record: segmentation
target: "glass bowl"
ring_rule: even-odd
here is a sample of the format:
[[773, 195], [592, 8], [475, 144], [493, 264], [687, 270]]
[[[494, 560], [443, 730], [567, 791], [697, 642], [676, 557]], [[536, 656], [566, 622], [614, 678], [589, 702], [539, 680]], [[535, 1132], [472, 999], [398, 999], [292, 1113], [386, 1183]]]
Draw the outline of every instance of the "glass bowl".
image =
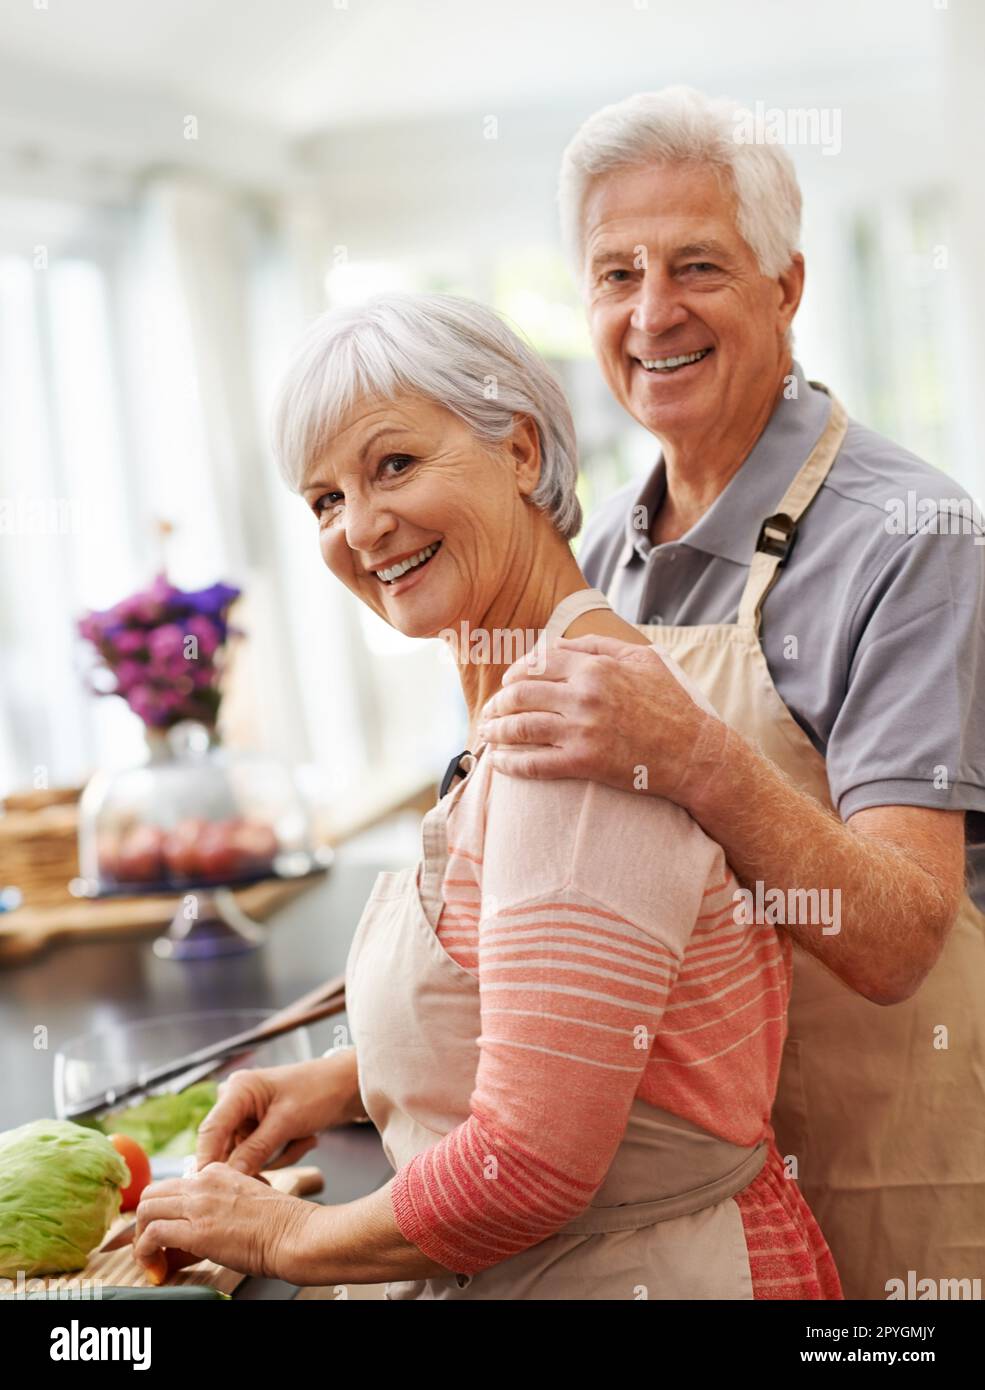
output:
[[[71, 1039], [57, 1051], [54, 1061], [54, 1101], [57, 1118], [64, 1118], [67, 1110], [105, 1091], [141, 1082], [147, 1073], [192, 1052], [263, 1023], [275, 1013], [275, 1009], [239, 1009], [194, 1012], [116, 1025]], [[309, 1032], [303, 1027], [272, 1040], [257, 1044], [248, 1055], [222, 1062], [209, 1080], [220, 1081], [233, 1070], [284, 1065], [306, 1061], [313, 1057]], [[155, 1178], [180, 1175], [184, 1169], [186, 1156], [179, 1154], [151, 1155], [151, 1170]]]

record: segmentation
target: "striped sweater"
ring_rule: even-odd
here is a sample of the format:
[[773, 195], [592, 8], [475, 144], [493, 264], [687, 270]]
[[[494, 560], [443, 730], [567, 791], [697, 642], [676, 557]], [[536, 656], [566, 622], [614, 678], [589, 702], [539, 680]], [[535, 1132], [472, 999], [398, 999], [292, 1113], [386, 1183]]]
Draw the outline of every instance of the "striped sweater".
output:
[[[538, 781], [506, 777], [482, 756], [448, 819], [449, 849], [437, 935], [446, 952], [478, 978], [481, 1013], [478, 1066], [469, 1119], [397, 1171], [392, 1204], [402, 1234], [451, 1271], [475, 1273], [543, 1240], [585, 1209], [598, 1189], [619, 1147], [635, 1097], [685, 1118], [737, 1145], [751, 1145], [770, 1135], [769, 1115], [777, 1084], [791, 978], [791, 947], [773, 928], [734, 920], [736, 882], [722, 853], [685, 811], [668, 801], [581, 780]], [[772, 1147], [765, 1170], [737, 1200], [743, 1212], [756, 1297], [838, 1297], [833, 1264], [808, 1209]], [[484, 1181], [491, 1156], [496, 1162], [498, 1182]]]

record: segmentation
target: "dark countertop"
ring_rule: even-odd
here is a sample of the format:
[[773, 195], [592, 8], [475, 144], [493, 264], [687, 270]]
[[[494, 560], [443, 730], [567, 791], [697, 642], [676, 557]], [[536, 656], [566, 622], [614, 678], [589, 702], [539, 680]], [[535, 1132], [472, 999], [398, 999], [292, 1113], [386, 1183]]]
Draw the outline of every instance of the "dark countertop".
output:
[[[0, 970], [0, 1131], [54, 1114], [53, 1066], [58, 1047], [73, 1037], [118, 1023], [204, 1009], [285, 1006], [324, 980], [343, 972], [349, 944], [379, 869], [402, 867], [398, 861], [369, 862], [343, 847], [325, 878], [269, 918], [269, 940], [261, 950], [239, 956], [189, 962], [161, 961], [151, 950], [156, 931], [141, 931], [133, 936], [54, 945], [33, 960]], [[381, 1186], [393, 1175], [375, 1128], [363, 1123], [326, 1132], [301, 1162], [320, 1166], [326, 1183], [319, 1200], [330, 1204], [351, 1201]], [[247, 1279], [236, 1294], [238, 1298], [291, 1298], [297, 1290], [277, 1281]], [[333, 1045], [333, 1029], [346, 1018], [339, 1014], [309, 1028], [314, 1055]], [[35, 1047], [39, 1024], [47, 1028], [47, 1049]]]

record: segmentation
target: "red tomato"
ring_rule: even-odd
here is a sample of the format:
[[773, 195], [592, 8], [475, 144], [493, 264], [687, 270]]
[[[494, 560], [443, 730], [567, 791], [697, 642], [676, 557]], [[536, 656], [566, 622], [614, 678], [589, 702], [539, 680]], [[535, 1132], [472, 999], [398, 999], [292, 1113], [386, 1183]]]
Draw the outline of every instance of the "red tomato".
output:
[[122, 1190], [120, 1211], [130, 1211], [136, 1209], [143, 1191], [151, 1182], [151, 1170], [149, 1158], [138, 1142], [131, 1137], [123, 1134], [114, 1134], [108, 1137], [126, 1163], [130, 1176], [130, 1184]]

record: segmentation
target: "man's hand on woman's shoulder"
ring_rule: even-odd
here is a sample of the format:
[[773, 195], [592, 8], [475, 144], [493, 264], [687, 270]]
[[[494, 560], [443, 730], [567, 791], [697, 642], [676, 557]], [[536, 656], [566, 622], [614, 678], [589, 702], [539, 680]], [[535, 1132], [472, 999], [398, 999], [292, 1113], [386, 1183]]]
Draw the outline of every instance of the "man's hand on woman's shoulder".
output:
[[538, 674], [530, 672], [526, 658], [515, 662], [506, 673], [501, 688], [485, 705], [478, 733], [490, 742], [490, 759], [496, 770], [521, 778], [579, 778], [668, 798], [688, 810], [702, 798], [707, 782], [719, 768], [724, 727], [706, 703], [700, 704], [654, 646], [594, 634], [558, 640], [549, 651]]

